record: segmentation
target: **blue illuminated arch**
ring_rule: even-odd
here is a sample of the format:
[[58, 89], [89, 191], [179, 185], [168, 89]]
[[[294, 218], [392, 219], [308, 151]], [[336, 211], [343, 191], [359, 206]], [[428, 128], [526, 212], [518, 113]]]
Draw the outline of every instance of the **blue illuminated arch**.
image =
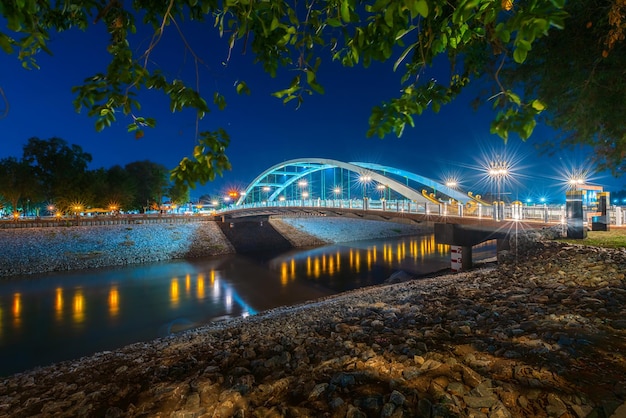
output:
[[275, 201], [289, 187], [312, 174], [327, 169], [343, 169], [361, 176], [366, 176], [373, 181], [384, 185], [409, 200], [422, 203], [432, 202], [432, 198], [425, 196], [421, 190], [410, 186], [408, 180], [436, 191], [465, 205], [471, 198], [466, 194], [433, 180], [408, 171], [378, 164], [358, 162], [342, 162], [337, 160], [321, 158], [301, 158], [287, 161], [277, 164], [267, 169], [260, 174], [249, 184], [236, 203], [238, 205], [254, 199], [254, 193], [265, 189], [269, 189], [266, 193], [266, 201]]

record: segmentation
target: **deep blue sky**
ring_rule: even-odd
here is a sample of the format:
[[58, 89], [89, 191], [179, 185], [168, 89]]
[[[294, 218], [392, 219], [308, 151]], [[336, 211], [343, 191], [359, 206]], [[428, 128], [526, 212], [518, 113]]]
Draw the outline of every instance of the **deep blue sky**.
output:
[[[245, 186], [266, 168], [285, 160], [303, 157], [324, 157], [347, 161], [375, 162], [408, 170], [437, 180], [452, 174], [460, 177], [465, 188], [480, 194], [482, 172], [477, 168], [493, 153], [510, 155], [516, 162], [516, 177], [521, 182], [514, 187], [520, 198], [553, 194], [562, 195], [562, 171], [575, 169], [585, 163], [586, 151], [559, 152], [554, 156], [539, 157], [532, 144], [552, 138], [554, 132], [540, 126], [531, 140], [525, 143], [514, 137], [506, 146], [500, 138], [489, 133], [490, 112], [487, 107], [475, 113], [469, 106], [470, 94], [443, 108], [438, 115], [428, 111], [416, 120], [416, 128], [406, 130], [402, 138], [366, 138], [367, 120], [372, 107], [395, 96], [399, 89], [399, 74], [392, 72], [393, 63], [372, 65], [369, 69], [340, 67], [325, 56], [318, 78], [327, 93], [308, 97], [300, 109], [271, 96], [271, 92], [287, 87], [293, 74], [286, 70], [274, 80], [258, 65], [252, 64], [252, 54], [241, 55], [241, 46], [235, 47], [228, 67], [221, 64], [226, 57], [226, 41], [204, 36], [198, 28], [191, 28], [185, 33], [195, 50], [207, 59], [200, 76], [201, 92], [210, 98], [216, 89], [226, 96], [228, 105], [225, 111], [214, 110], [200, 122], [200, 130], [227, 129], [232, 139], [227, 153], [234, 168], [223, 177], [192, 192], [192, 198], [205, 192], [221, 193], [231, 186]], [[109, 36], [97, 25], [87, 33], [72, 31], [55, 35], [50, 46], [55, 55], [39, 54], [40, 70], [25, 71], [15, 56], [1, 55], [0, 81], [10, 105], [8, 117], [0, 120], [0, 158], [22, 155], [22, 148], [30, 136], [45, 139], [57, 136], [72, 144], [77, 144], [93, 156], [92, 169], [148, 159], [172, 168], [184, 157], [191, 154], [195, 139], [195, 118], [191, 112], [171, 114], [165, 97], [153, 94], [142, 95], [144, 115], [158, 118], [157, 128], [147, 130], [144, 138], [137, 140], [125, 131], [129, 120], [120, 115], [118, 125], [98, 133], [94, 130], [94, 120], [74, 111], [71, 87], [104, 68], [110, 58], [104, 49]], [[172, 29], [153, 57], [169, 74], [192, 80], [194, 69], [190, 58]], [[626, 181], [596, 174], [592, 181], [612, 190], [620, 190]], [[237, 80], [244, 80], [253, 92], [251, 96], [236, 96], [234, 85]]]

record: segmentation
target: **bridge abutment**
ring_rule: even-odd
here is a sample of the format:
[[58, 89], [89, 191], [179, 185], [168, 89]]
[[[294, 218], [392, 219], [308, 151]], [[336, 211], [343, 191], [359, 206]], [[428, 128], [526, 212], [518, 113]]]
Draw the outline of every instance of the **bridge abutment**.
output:
[[[472, 247], [483, 242], [495, 239], [498, 254], [501, 251], [509, 248], [509, 235], [507, 232], [495, 230], [483, 227], [483, 228], [472, 227], [456, 224], [435, 223], [435, 241], [439, 244], [446, 244], [451, 246], [451, 268], [456, 271], [463, 270], [467, 270], [473, 268], [472, 251]], [[457, 257], [459, 252], [462, 257]], [[460, 260], [460, 266], [457, 265]]]

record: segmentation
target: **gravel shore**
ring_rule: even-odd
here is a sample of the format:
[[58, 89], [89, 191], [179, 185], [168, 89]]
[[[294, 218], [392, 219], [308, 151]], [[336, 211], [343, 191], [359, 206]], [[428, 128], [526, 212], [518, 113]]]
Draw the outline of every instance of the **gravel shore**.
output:
[[211, 417], [593, 417], [623, 417], [626, 411], [626, 250], [611, 250], [518, 239], [509, 253], [501, 254], [498, 266], [463, 273], [363, 289], [293, 307], [277, 309], [247, 318], [221, 323], [158, 340], [14, 375], [0, 385], [0, 416]]

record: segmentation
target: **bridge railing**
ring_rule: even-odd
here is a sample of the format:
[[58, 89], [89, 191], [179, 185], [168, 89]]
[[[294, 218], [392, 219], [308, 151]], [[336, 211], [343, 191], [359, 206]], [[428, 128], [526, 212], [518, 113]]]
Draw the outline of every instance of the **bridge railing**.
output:
[[[490, 206], [478, 204], [469, 206], [429, 203], [419, 203], [407, 200], [341, 199], [297, 199], [293, 200], [262, 202], [233, 206], [224, 209], [224, 211], [238, 209], [294, 207], [299, 208], [310, 208], [317, 209], [321, 208], [352, 209], [384, 212], [389, 213], [409, 213], [444, 216], [498, 219], [503, 220], [521, 220], [538, 221], [548, 223], [565, 223], [567, 218], [565, 205], [540, 205], [526, 206], [518, 204], [509, 205], [503, 204]], [[612, 206], [607, 209], [607, 220], [609, 224], [619, 226], [626, 225], [626, 207]], [[593, 216], [598, 214], [591, 211], [585, 211], [585, 220], [591, 222]]]

